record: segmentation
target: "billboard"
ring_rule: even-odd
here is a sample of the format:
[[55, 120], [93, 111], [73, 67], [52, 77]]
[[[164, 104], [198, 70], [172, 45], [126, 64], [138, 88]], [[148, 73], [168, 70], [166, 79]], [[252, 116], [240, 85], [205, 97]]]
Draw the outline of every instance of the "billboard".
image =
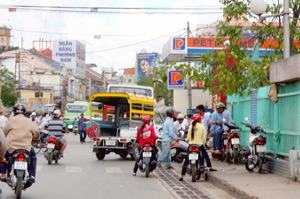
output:
[[169, 90], [174, 89], [184, 89], [184, 83], [182, 75], [182, 71], [180, 70], [175, 70], [171, 69], [167, 72], [168, 88]]
[[82, 43], [78, 41], [74, 40], [55, 40], [57, 41], [53, 41], [52, 52], [52, 56], [53, 60], [59, 63], [65, 67], [69, 69], [72, 69], [74, 73], [84, 77], [85, 73], [85, 45]]
[[138, 81], [144, 78], [151, 77], [153, 76], [154, 68], [157, 67], [158, 61], [158, 53], [139, 53], [137, 54], [136, 67], [136, 77], [137, 81]]

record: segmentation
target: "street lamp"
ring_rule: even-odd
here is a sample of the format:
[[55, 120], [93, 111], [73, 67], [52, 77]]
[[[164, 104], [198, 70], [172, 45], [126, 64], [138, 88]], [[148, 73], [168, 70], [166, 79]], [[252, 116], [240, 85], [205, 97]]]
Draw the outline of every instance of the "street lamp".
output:
[[284, 36], [283, 34], [284, 42], [284, 57], [285, 59], [289, 57], [290, 55], [290, 39], [289, 20], [289, 0], [283, 0], [283, 12], [275, 15], [268, 15], [262, 16], [262, 14], [266, 11], [267, 7], [267, 4], [263, 1], [265, 0], [251, 0], [251, 1], [249, 5], [251, 12], [259, 16], [261, 20], [269, 17], [279, 16], [283, 16], [283, 22]]

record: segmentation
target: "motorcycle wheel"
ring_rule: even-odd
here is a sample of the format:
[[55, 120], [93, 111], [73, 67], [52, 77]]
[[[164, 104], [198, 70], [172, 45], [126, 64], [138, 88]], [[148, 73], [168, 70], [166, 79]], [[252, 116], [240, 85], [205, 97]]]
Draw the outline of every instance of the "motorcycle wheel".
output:
[[103, 160], [104, 159], [106, 154], [105, 155], [105, 151], [101, 151], [101, 150], [97, 152], [96, 151], [96, 156], [98, 160]]
[[233, 163], [235, 164], [239, 164], [239, 153], [237, 148], [234, 148], [233, 151]]
[[226, 152], [226, 158], [225, 158], [227, 163], [231, 164], [231, 156], [230, 152]]
[[139, 152], [138, 145], [136, 142], [133, 147], [133, 154], [132, 155], [135, 161], [137, 161], [139, 156]]
[[192, 182], [196, 182], [197, 177], [196, 166], [194, 163], [192, 166], [191, 164], [191, 170], [192, 178]]
[[258, 169], [258, 173], [262, 173], [263, 171], [263, 160], [260, 156], [258, 159], [258, 164], [257, 162], [258, 166], [257, 164]]
[[249, 165], [252, 164], [254, 164], [248, 160], [247, 161], [245, 164], [245, 167], [248, 172], [252, 173], [255, 167], [254, 165], [253, 168], [250, 168]]
[[150, 173], [150, 168], [149, 164], [147, 164], [145, 170], [145, 174], [146, 178], [148, 178]]
[[23, 181], [22, 177], [17, 177], [16, 188], [15, 189], [16, 199], [21, 199], [23, 185], [22, 182]]
[[207, 181], [208, 181], [208, 179], [209, 177], [207, 172], [205, 172], [204, 175], [204, 180]]
[[47, 162], [48, 160], [48, 165], [51, 165], [53, 160], [53, 154], [52, 153], [48, 153]]
[[128, 153], [126, 152], [122, 153], [120, 153], [120, 157], [124, 159], [126, 159], [128, 155]]

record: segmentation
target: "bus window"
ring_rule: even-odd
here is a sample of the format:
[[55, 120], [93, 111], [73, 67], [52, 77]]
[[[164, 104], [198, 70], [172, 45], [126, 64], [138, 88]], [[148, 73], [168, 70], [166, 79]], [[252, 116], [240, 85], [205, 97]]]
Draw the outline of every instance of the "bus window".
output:
[[154, 109], [153, 105], [146, 105], [145, 103], [144, 107], [144, 111], [153, 111]]
[[132, 109], [138, 110], [142, 110], [142, 104], [137, 103], [133, 103], [132, 105]]

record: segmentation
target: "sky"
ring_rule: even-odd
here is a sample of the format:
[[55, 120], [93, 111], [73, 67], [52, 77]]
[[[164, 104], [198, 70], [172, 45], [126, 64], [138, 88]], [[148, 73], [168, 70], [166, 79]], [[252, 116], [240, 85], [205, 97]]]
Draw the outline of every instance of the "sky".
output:
[[[7, 8], [0, 8], [0, 25], [5, 25], [12, 28], [12, 45], [17, 46], [21, 46], [21, 38], [23, 38], [23, 47], [28, 48], [32, 48], [32, 41], [41, 38], [45, 40], [72, 39], [82, 41], [86, 46], [86, 63], [96, 63], [100, 67], [114, 67], [116, 70], [135, 66], [136, 53], [144, 49], [150, 52], [155, 51], [161, 53], [163, 46], [171, 36], [177, 36], [183, 33], [186, 26], [187, 21], [189, 21], [192, 29], [196, 28], [196, 24], [209, 24], [222, 19], [222, 13], [191, 15], [168, 15], [143, 13], [138, 15], [128, 14], [115, 14], [81, 13], [51, 12], [37, 11], [26, 11], [18, 10], [15, 12], [8, 12]], [[219, 0], [117, 0], [14, 0], [2, 0], [0, 5], [8, 4], [11, 5], [40, 5], [63, 6], [99, 6], [140, 7], [168, 7], [172, 8], [185, 7], [213, 7], [220, 8]], [[148, 42], [144, 42], [124, 48], [117, 47], [146, 40], [152, 40]], [[100, 39], [94, 39], [94, 35], [102, 35]]]

